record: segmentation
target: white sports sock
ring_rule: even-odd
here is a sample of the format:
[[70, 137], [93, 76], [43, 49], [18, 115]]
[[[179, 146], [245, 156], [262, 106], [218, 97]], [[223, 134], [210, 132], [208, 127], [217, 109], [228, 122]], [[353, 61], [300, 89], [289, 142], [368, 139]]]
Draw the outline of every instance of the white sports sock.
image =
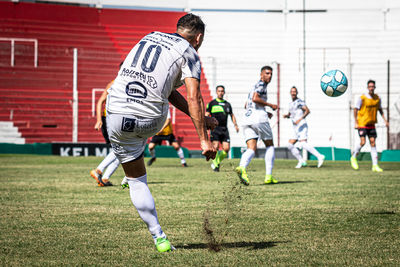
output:
[[153, 158], [157, 157], [155, 155], [155, 148], [154, 148], [150, 150], [149, 148], [149, 151], [152, 158]]
[[301, 156], [299, 151], [293, 144], [289, 143], [288, 146], [289, 151], [290, 151], [295, 158], [300, 162], [303, 162], [302, 156]]
[[376, 147], [371, 147], [371, 153], [370, 151], [372, 162], [373, 165], [377, 165], [378, 163], [378, 155]]
[[139, 214], [142, 219], [146, 224], [154, 239], [155, 238], [165, 235], [164, 234], [159, 223], [155, 206], [155, 203], [151, 193], [147, 185], [147, 174], [142, 176], [137, 178], [131, 178], [127, 177], [128, 183], [129, 183], [130, 195], [133, 204], [137, 210]]
[[115, 159], [106, 169], [103, 175], [103, 179], [106, 178], [104, 179], [109, 179], [116, 170], [120, 164], [120, 161], [117, 159]]
[[114, 153], [111, 151], [98, 166], [97, 169], [101, 171], [101, 172], [105, 171], [103, 170], [108, 167], [113, 161], [117, 159]]
[[301, 142], [303, 148], [305, 149], [319, 159], [320, 158], [323, 156], [312, 146], [307, 142], [303, 142], [305, 141]]
[[247, 167], [250, 163], [255, 154], [255, 151], [249, 148], [242, 154], [240, 162], [240, 166], [243, 167], [247, 168]]
[[273, 165], [274, 167], [275, 151], [274, 146], [268, 146], [266, 147], [265, 158], [266, 174], [269, 175], [273, 174], [272, 173]]
[[183, 164], [186, 163], [184, 156], [184, 152], [183, 152], [182, 148], [179, 148], [177, 151], [177, 153], [180, 159], [181, 159], [181, 163]]
[[356, 157], [359, 153], [362, 147], [361, 147], [360, 143], [356, 143], [353, 154], [353, 157]]

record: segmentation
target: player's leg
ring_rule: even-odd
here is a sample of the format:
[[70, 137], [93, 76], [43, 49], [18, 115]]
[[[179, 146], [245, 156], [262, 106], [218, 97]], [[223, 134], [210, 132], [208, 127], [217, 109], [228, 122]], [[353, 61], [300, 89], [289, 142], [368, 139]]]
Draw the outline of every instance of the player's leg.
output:
[[266, 147], [265, 158], [265, 162], [266, 172], [265, 181], [263, 181], [267, 184], [274, 184], [278, 183], [278, 181], [272, 177], [272, 170], [274, 165], [275, 155], [275, 151], [274, 147], [273, 140], [263, 140], [264, 143]]
[[171, 145], [173, 146], [177, 153], [177, 154], [181, 161], [181, 163], [183, 167], [187, 167], [187, 164], [185, 160], [184, 153], [182, 149], [177, 141], [173, 135], [172, 134], [172, 139], [174, 139], [170, 141]]
[[[249, 128], [247, 131], [247, 138], [245, 133], [247, 147], [246, 151], [242, 154], [239, 166], [235, 169], [238, 175], [241, 182], [246, 185], [249, 185], [249, 179], [246, 170], [247, 167], [250, 163], [255, 154], [257, 143], [258, 137], [254, 139], [254, 134], [257, 134]], [[253, 138], [250, 137], [253, 136]], [[246, 128], [245, 126], [244, 129]]]
[[218, 168], [221, 162], [227, 155], [229, 151], [230, 147], [230, 139], [229, 132], [227, 128], [222, 128], [221, 130], [221, 134], [219, 137], [219, 142], [220, 142], [222, 146], [222, 150], [220, 151], [216, 157], [216, 163], [218, 164]]
[[372, 163], [372, 171], [377, 172], [382, 172], [383, 170], [379, 167], [378, 162], [378, 153], [376, 147], [376, 130], [374, 129], [370, 129], [368, 135], [370, 143], [371, 149], [371, 153], [370, 151]]
[[216, 149], [217, 153], [215, 159], [212, 160], [211, 167], [215, 172], [219, 172], [219, 165], [218, 161], [219, 153], [219, 143], [221, 143], [217, 140], [215, 140], [217, 137], [215, 132], [213, 132], [212, 138], [211, 140], [214, 148]]
[[90, 174], [97, 182], [99, 186], [104, 186], [105, 184], [101, 181], [103, 174], [104, 170], [113, 162], [116, 160], [117, 160], [117, 158], [113, 152], [114, 151], [110, 151], [110, 152], [97, 167], [96, 169], [91, 170]]
[[324, 162], [325, 156], [319, 153], [312, 145], [307, 142], [308, 134], [308, 126], [305, 122], [305, 124], [301, 125], [298, 130], [298, 134], [299, 138], [298, 138], [302, 147], [312, 154], [318, 159], [318, 163], [317, 167], [320, 168]]
[[356, 143], [353, 153], [350, 160], [352, 168], [356, 170], [360, 169], [359, 168], [357, 160], [357, 158], [356, 158], [359, 153], [361, 149], [365, 144], [366, 140], [366, 129], [360, 128], [358, 129], [358, 133], [360, 137], [360, 143]]
[[[147, 175], [143, 156], [147, 137], [157, 131], [162, 127], [163, 122], [162, 118], [158, 119], [155, 123], [150, 120], [143, 121], [144, 126], [152, 123], [158, 126], [151, 132], [140, 132], [141, 127], [134, 127], [129, 124], [124, 124], [125, 121], [131, 119], [119, 114], [108, 114], [107, 121], [109, 124], [109, 130], [110, 138], [114, 152], [122, 164], [129, 187], [131, 200], [143, 221], [145, 222], [154, 240], [157, 250], [161, 252], [168, 251], [173, 248], [161, 228], [156, 211], [154, 199], [147, 185]], [[134, 118], [136, 124], [140, 126], [142, 122], [138, 119]], [[145, 137], [138, 137], [139, 134]]]
[[230, 144], [231, 143], [223, 141], [225, 142], [222, 142], [222, 149], [219, 153], [218, 160], [218, 164], [220, 164], [222, 160], [224, 160], [228, 154], [230, 149]]
[[112, 162], [110, 163], [104, 172], [102, 178], [101, 176], [101, 180], [105, 186], [112, 186], [112, 184], [109, 180], [120, 164], [120, 162], [117, 158]]
[[303, 159], [299, 151], [295, 146], [295, 145], [297, 141], [296, 139], [290, 139], [288, 144], [288, 148], [289, 150], [292, 154], [298, 161], [298, 163], [295, 168], [300, 168], [304, 166], [306, 166], [306, 162]]
[[147, 163], [148, 166], [151, 166], [154, 162], [156, 160], [156, 156], [155, 151], [156, 143], [154, 139], [157, 137], [155, 136], [154, 136], [148, 145], [149, 152], [151, 157], [149, 161]]
[[153, 238], [157, 248], [161, 252], [167, 251], [171, 250], [171, 246], [164, 232], [163, 232], [159, 222], [155, 205], [154, 199], [148, 187], [147, 182], [147, 175], [144, 162], [143, 155], [138, 159], [130, 162], [122, 163], [129, 185], [131, 201], [137, 210], [139, 215], [146, 224]]

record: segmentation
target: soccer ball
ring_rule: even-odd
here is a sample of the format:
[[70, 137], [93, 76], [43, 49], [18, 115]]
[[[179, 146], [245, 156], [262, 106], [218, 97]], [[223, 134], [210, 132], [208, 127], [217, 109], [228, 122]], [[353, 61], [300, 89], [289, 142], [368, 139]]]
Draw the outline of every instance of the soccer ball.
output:
[[346, 91], [348, 86], [348, 82], [347, 78], [343, 72], [339, 70], [331, 70], [327, 72], [321, 77], [320, 84], [322, 91], [327, 95], [331, 97], [336, 97], [342, 95]]

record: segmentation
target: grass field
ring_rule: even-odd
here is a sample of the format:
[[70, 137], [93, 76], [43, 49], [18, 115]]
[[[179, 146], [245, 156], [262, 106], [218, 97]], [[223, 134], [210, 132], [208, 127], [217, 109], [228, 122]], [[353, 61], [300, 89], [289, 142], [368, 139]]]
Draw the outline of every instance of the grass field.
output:
[[[315, 168], [316, 162], [309, 162], [310, 167], [298, 170], [294, 168], [296, 161], [280, 160], [275, 161], [274, 175], [281, 182], [276, 185], [263, 185], [265, 168], [263, 160], [254, 159], [249, 168], [250, 186], [241, 186], [233, 170], [238, 160], [224, 160], [220, 173], [213, 173], [205, 159], [188, 159], [189, 168], [181, 168], [178, 159], [158, 159], [148, 170], [149, 187], [155, 199], [160, 221], [172, 244], [178, 249], [174, 252], [161, 254], [156, 251], [149, 233], [131, 203], [128, 190], [122, 190], [119, 186], [100, 188], [89, 175], [89, 171], [97, 165], [102, 158], [1, 155], [0, 162], [1, 219], [0, 224], [0, 265], [5, 266], [87, 265], [126, 266], [257, 266], [263, 265], [299, 266], [365, 266], [400, 265], [400, 163], [380, 163], [385, 172], [377, 174], [370, 171], [370, 162], [360, 162], [360, 171], [353, 171], [347, 162], [328, 162], [320, 169]], [[123, 177], [122, 169], [118, 169], [110, 181], [118, 185]], [[209, 250], [210, 244], [220, 251]], [[205, 235], [205, 228], [213, 234]]]

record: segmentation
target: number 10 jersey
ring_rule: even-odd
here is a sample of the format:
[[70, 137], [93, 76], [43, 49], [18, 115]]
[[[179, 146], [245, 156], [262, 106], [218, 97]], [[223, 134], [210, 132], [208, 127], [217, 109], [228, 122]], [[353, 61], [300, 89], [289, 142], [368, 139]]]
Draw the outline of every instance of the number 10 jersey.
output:
[[171, 34], [159, 32], [152, 32], [141, 39], [139, 43], [134, 46], [124, 61], [112, 86], [108, 91], [107, 104], [107, 111], [111, 113], [128, 114], [148, 118], [156, 118], [167, 115], [169, 106], [168, 103], [168, 98], [171, 92], [181, 86], [185, 78], [191, 77], [200, 80], [201, 68], [200, 60], [196, 51], [184, 38], [177, 34]]

